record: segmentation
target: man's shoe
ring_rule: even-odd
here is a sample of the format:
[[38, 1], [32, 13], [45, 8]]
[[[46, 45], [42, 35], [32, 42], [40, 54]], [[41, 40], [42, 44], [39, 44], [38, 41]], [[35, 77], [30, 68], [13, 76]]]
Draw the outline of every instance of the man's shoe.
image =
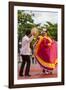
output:
[[25, 76], [29, 76], [30, 77], [32, 75], [26, 74], [25, 75]]
[[19, 74], [19, 76], [23, 76], [23, 74]]

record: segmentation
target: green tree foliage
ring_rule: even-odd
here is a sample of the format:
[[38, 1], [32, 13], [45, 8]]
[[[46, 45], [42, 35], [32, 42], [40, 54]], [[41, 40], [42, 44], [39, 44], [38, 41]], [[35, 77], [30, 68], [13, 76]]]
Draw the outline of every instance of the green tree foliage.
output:
[[29, 14], [22, 10], [18, 10], [18, 38], [20, 41], [25, 34], [26, 30], [29, 30], [27, 29], [31, 30], [33, 26], [34, 27], [37, 27], [40, 34], [42, 32], [43, 28], [47, 28], [48, 32], [48, 35], [54, 39], [57, 40], [57, 24], [53, 24], [53, 23], [47, 21], [42, 27], [41, 24], [42, 23], [35, 24], [33, 18], [31, 17], [35, 15], [32, 13], [33, 14]]
[[18, 38], [20, 41], [25, 34], [26, 30], [30, 30], [34, 27], [36, 27], [40, 26], [40, 23], [36, 24], [35, 24], [33, 19], [31, 19], [33, 18], [31, 17], [35, 15], [31, 12], [31, 14], [25, 13], [26, 12], [22, 10], [18, 10]]
[[31, 30], [31, 29], [34, 25], [33, 20], [31, 16], [32, 15], [30, 15], [26, 13], [22, 10], [23, 11], [19, 10], [18, 11], [18, 38], [21, 39], [25, 34], [26, 30], [29, 30], [27, 29]]
[[57, 27], [58, 29], [57, 23], [55, 24], [52, 23], [47, 21], [45, 25], [44, 23], [44, 27], [46, 27], [48, 31], [48, 35], [57, 41], [57, 29], [58, 31]]

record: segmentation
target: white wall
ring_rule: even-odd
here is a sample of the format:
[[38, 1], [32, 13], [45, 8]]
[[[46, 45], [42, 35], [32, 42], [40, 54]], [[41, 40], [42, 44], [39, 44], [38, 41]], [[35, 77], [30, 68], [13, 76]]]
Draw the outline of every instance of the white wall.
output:
[[[0, 90], [8, 90], [8, 1], [10, 0], [0, 0]], [[15, 1], [30, 2], [34, 2], [38, 3], [36, 2], [41, 3], [46, 3], [61, 4], [65, 4], [65, 9], [66, 7], [65, 0], [13, 0], [11, 1]], [[38, 89], [41, 90], [39, 89], [46, 90], [44, 89], [49, 90], [55, 89], [54, 90], [58, 89], [65, 90], [66, 86], [66, 85], [64, 86], [60, 86], [46, 87], [42, 87], [38, 88], [40, 87], [36, 88], [28, 88], [28, 90], [31, 90], [36, 89], [34, 90]], [[26, 88], [22, 89], [25, 90], [25, 89]], [[65, 32], [66, 34], [66, 31]], [[65, 37], [66, 39], [66, 36]]]

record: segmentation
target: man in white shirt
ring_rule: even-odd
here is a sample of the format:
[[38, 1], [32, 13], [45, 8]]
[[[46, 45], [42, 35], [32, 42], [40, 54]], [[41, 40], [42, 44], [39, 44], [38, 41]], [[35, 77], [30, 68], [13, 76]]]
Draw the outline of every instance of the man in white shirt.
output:
[[[31, 35], [31, 31], [27, 30], [26, 33], [26, 34], [22, 39], [22, 45], [21, 50], [22, 62], [19, 74], [19, 76], [23, 76], [24, 66], [25, 68], [25, 76], [30, 76], [29, 72], [30, 70], [30, 58], [31, 52], [30, 43], [33, 39], [33, 35]], [[26, 68], [25, 66], [26, 63]]]

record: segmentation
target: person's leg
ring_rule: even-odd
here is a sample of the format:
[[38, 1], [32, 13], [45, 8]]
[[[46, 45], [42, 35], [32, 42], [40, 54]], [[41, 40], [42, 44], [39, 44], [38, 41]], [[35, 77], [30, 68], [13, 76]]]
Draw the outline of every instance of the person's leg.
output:
[[30, 56], [27, 55], [26, 58], [26, 64], [27, 62], [26, 66], [25, 75], [30, 76], [29, 74], [30, 68], [30, 64], [31, 64], [30, 60]]
[[25, 57], [26, 56], [22, 55], [22, 63], [20, 69], [19, 75], [22, 76], [23, 76], [23, 72], [26, 60], [25, 61]]

